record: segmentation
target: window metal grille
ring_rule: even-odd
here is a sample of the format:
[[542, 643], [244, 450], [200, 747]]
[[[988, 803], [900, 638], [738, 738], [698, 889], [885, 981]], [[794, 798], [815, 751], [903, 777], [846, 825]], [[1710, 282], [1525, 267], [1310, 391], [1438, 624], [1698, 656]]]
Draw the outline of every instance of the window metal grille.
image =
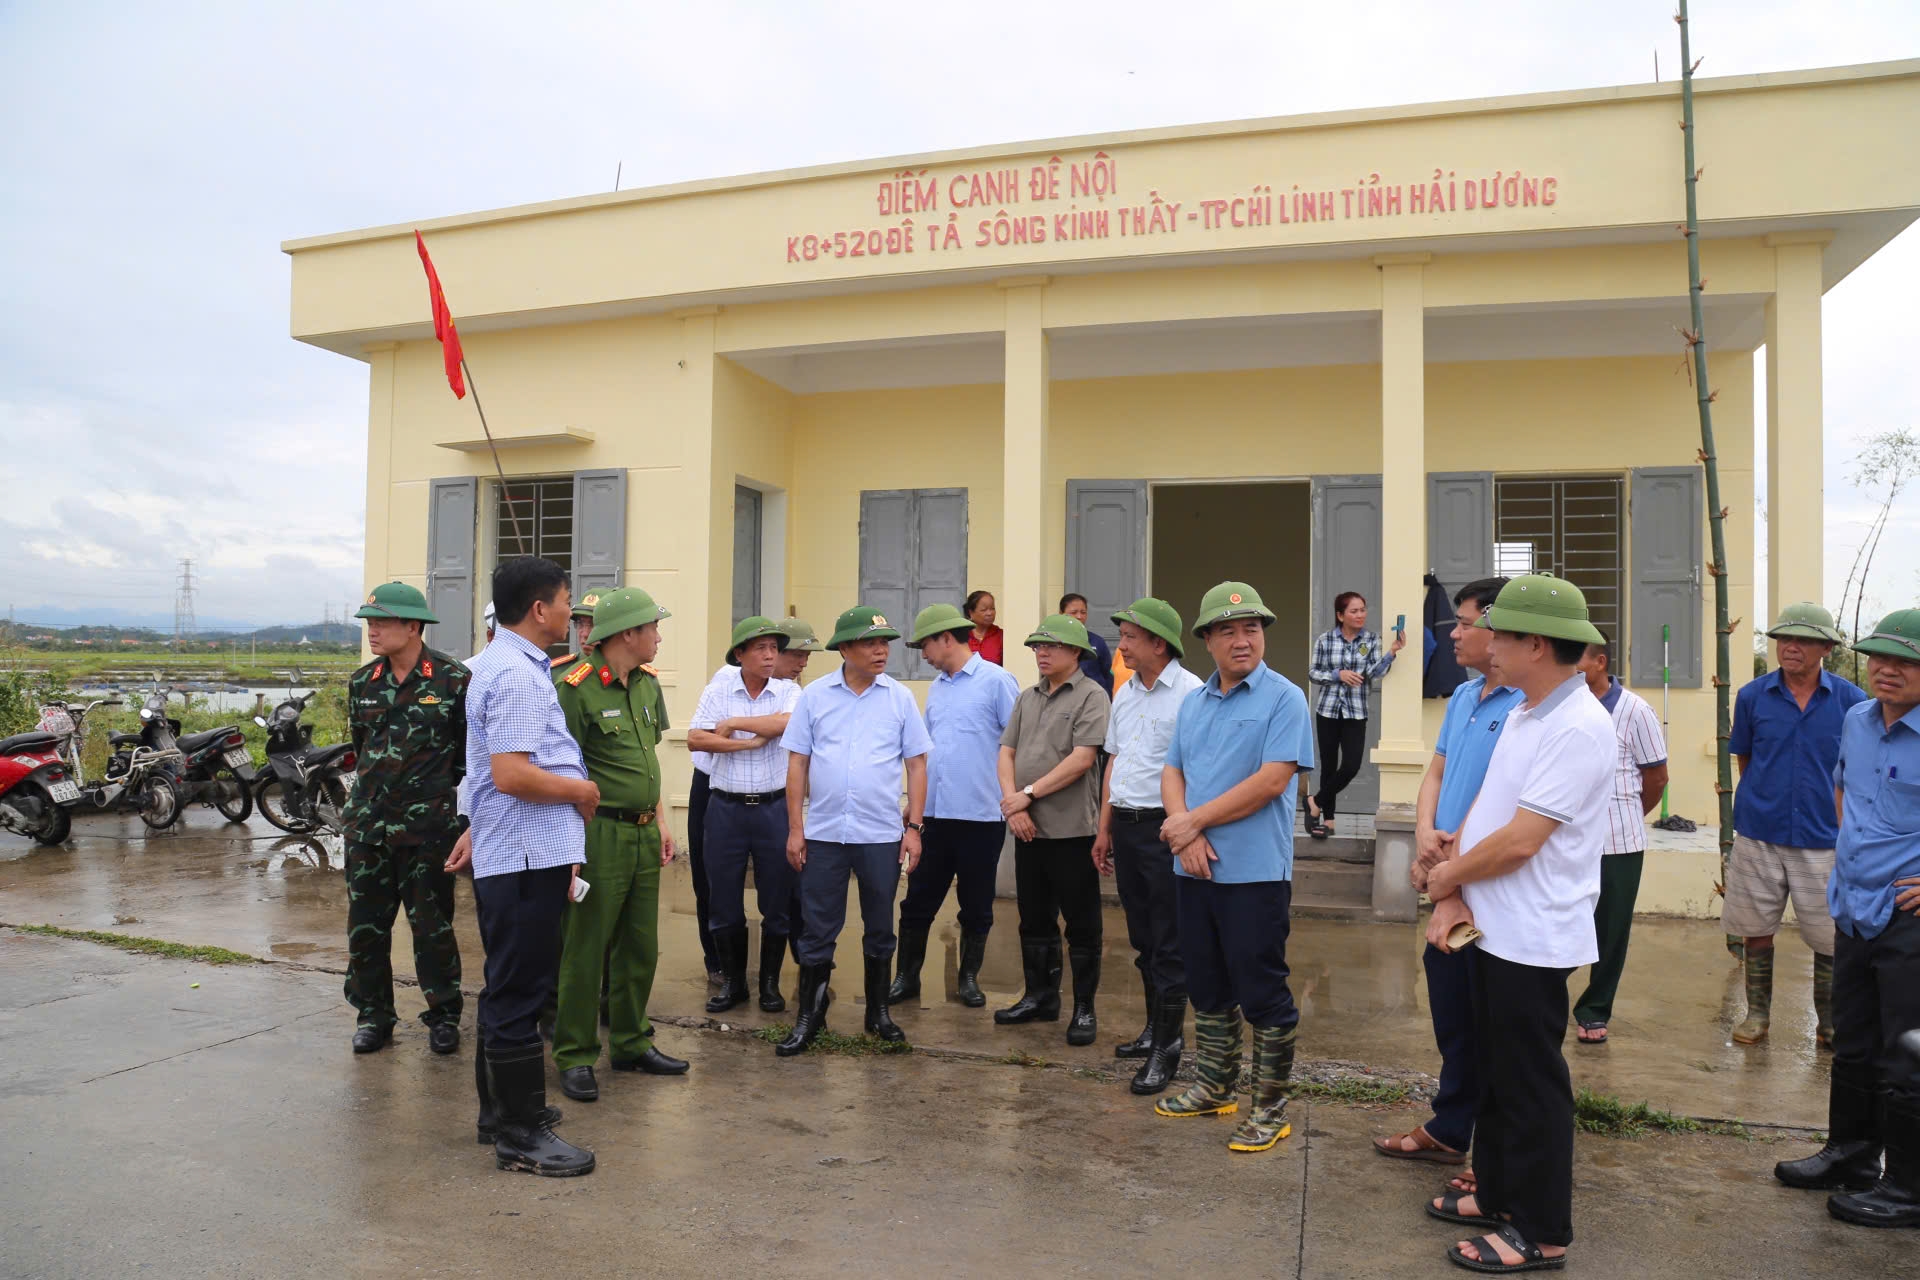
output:
[[1623, 480], [1615, 477], [1579, 477], [1575, 478], [1495, 478], [1495, 567], [1498, 574], [1544, 573], [1568, 579], [1585, 594], [1591, 619], [1619, 648], [1625, 584], [1625, 509]]
[[506, 560], [528, 552], [521, 539], [516, 536], [514, 516], [518, 516], [520, 530], [533, 545], [530, 552], [554, 561], [570, 573], [573, 536], [573, 477], [510, 480], [496, 505], [495, 536], [499, 560]]

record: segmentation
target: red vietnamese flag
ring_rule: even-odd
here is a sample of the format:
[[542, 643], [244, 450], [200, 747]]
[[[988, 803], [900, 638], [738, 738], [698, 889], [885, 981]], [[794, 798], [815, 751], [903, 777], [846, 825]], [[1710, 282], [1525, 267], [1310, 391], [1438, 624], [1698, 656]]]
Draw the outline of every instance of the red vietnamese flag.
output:
[[442, 345], [445, 371], [450, 387], [457, 398], [464, 398], [466, 391], [462, 369], [463, 351], [457, 330], [434, 266], [420, 233], [416, 230], [416, 245], [428, 279], [435, 335]]

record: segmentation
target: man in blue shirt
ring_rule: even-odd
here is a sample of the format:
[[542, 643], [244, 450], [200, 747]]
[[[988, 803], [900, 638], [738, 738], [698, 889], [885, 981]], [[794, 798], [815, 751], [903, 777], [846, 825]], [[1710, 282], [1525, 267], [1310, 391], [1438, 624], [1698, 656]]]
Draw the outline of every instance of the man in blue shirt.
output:
[[1731, 1033], [1736, 1044], [1755, 1044], [1768, 1034], [1774, 965], [1774, 937], [1791, 897], [1800, 933], [1814, 953], [1814, 1000], [1819, 1045], [1831, 1047], [1834, 931], [1825, 896], [1833, 865], [1838, 823], [1829, 786], [1846, 711], [1867, 697], [1858, 687], [1823, 670], [1824, 660], [1841, 637], [1827, 611], [1814, 603], [1787, 605], [1768, 634], [1775, 642], [1779, 669], [1742, 687], [1736, 698], [1729, 748], [1741, 769], [1734, 802], [1735, 835], [1725, 874], [1723, 929], [1744, 963], [1748, 1015]]
[[1816, 1156], [1776, 1165], [1776, 1178], [1793, 1187], [1857, 1191], [1829, 1198], [1829, 1213], [1840, 1220], [1875, 1227], [1920, 1227], [1920, 607], [1890, 614], [1854, 650], [1868, 656], [1868, 682], [1874, 698], [1847, 713], [1833, 779], [1841, 823], [1828, 900], [1837, 931], [1833, 991], [1834, 1030], [1828, 1143]]
[[1163, 772], [1162, 796], [1167, 815], [1160, 834], [1176, 855], [1179, 940], [1196, 1027], [1196, 1082], [1180, 1095], [1156, 1102], [1156, 1113], [1173, 1118], [1236, 1112], [1243, 1025], [1254, 1028], [1251, 1108], [1227, 1143], [1233, 1152], [1265, 1151], [1290, 1134], [1284, 1115], [1299, 1016], [1287, 984], [1286, 941], [1289, 927], [1296, 775], [1314, 766], [1312, 722], [1302, 690], [1264, 664], [1265, 629], [1276, 619], [1250, 585], [1229, 580], [1205, 593], [1193, 631], [1205, 644], [1217, 671], [1182, 704]]
[[[1457, 835], [1479, 791], [1509, 709], [1524, 699], [1520, 690], [1489, 684], [1492, 631], [1475, 625], [1508, 581], [1504, 576], [1472, 581], [1454, 595], [1453, 653], [1459, 666], [1475, 674], [1451, 694], [1432, 760], [1421, 783], [1416, 812], [1416, 835], [1419, 857], [1411, 873], [1416, 888], [1424, 891], [1427, 872], [1457, 851]], [[1474, 947], [1445, 951], [1428, 944], [1423, 955], [1434, 1034], [1442, 1059], [1439, 1087], [1433, 1100], [1433, 1119], [1409, 1132], [1374, 1140], [1375, 1149], [1384, 1156], [1444, 1164], [1463, 1164], [1471, 1143], [1481, 1088], [1475, 1055], [1472, 1002]], [[1469, 1178], [1461, 1177], [1462, 1189], [1470, 1189]]]
[[920, 994], [920, 973], [931, 927], [951, 885], [957, 880], [960, 931], [957, 994], [966, 1007], [983, 1008], [986, 998], [976, 982], [992, 925], [996, 872], [1006, 830], [997, 771], [999, 744], [1020, 689], [1013, 675], [974, 654], [968, 642], [973, 624], [951, 603], [928, 605], [916, 618], [910, 642], [938, 672], [927, 693], [925, 723], [933, 745], [928, 757], [926, 821], [921, 861], [911, 872], [899, 917], [899, 940], [889, 1001], [895, 1004]]

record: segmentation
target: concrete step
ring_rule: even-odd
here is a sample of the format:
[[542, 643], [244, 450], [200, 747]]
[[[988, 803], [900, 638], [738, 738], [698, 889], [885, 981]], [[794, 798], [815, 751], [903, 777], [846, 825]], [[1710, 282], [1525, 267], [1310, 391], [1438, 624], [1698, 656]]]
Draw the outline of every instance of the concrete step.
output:
[[1372, 864], [1375, 856], [1375, 841], [1371, 838], [1360, 838], [1335, 835], [1321, 841], [1316, 841], [1302, 834], [1296, 834], [1294, 849], [1296, 864], [1307, 860]]
[[1373, 866], [1320, 858], [1296, 860], [1293, 872], [1293, 910], [1298, 913], [1343, 918], [1363, 918], [1371, 915]]

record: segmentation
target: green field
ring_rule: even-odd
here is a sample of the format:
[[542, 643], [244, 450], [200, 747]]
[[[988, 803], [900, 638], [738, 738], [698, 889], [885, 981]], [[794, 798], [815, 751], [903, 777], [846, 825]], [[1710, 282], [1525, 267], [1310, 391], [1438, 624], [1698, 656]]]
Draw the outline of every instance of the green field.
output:
[[312, 685], [342, 680], [362, 662], [358, 654], [292, 649], [257, 652], [174, 652], [169, 650], [105, 649], [87, 652], [11, 649], [0, 650], [0, 668], [46, 674], [56, 681], [68, 683], [103, 678], [144, 678], [157, 670], [165, 680], [258, 685], [285, 684], [288, 669], [297, 667]]

